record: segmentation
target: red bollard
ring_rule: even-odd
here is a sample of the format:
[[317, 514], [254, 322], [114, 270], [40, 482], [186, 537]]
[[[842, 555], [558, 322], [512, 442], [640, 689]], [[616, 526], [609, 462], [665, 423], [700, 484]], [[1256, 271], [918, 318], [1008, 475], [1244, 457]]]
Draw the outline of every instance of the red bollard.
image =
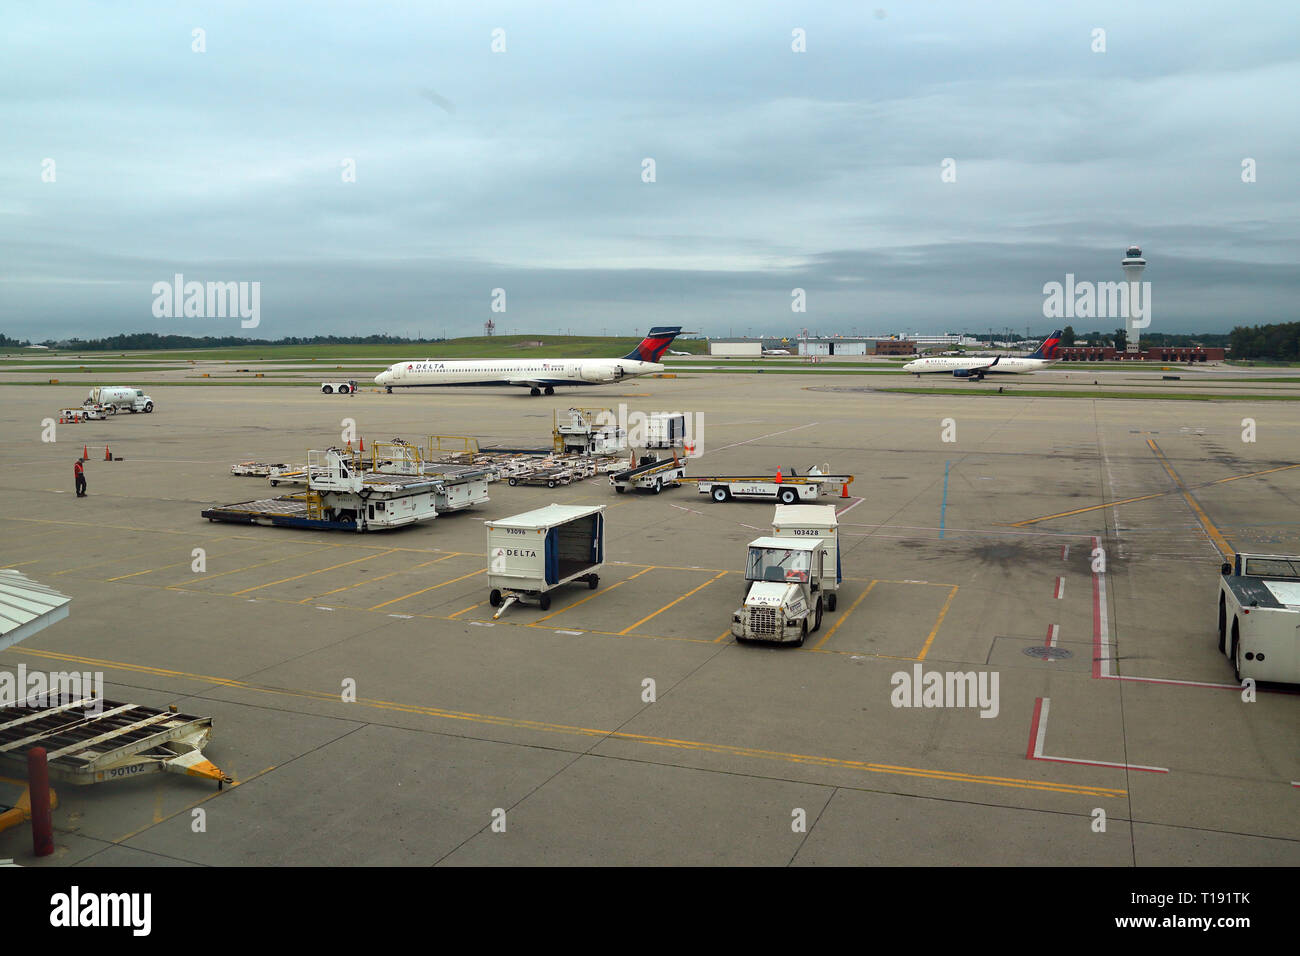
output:
[[28, 751], [28, 786], [30, 805], [34, 854], [39, 857], [53, 854], [54, 849], [48, 768], [46, 750], [41, 747], [35, 747]]

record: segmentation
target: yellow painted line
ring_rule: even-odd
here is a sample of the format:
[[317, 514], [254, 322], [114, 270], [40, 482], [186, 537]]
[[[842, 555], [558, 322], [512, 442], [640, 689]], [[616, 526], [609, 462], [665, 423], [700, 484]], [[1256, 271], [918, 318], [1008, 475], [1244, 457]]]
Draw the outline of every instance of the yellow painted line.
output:
[[[194, 559], [192, 557], [186, 560], [158, 567], [105, 579], [105, 583], [109, 583], [117, 581], [131, 578], [175, 567], [192, 565]], [[254, 548], [243, 548], [230, 554], [241, 554]], [[220, 555], [216, 557], [223, 558], [229, 557], [232, 555]]]
[[1009, 527], [1022, 527], [1045, 521], [1086, 513], [1098, 510], [1107, 509], [1126, 504], [1166, 496], [1171, 492], [1162, 492], [1128, 498], [1064, 512], [1034, 518], [1012, 523]]
[[406, 573], [455, 557], [460, 552], [455, 552], [445, 556], [381, 575], [366, 579], [306, 598], [295, 603], [306, 604], [327, 596], [385, 579], [394, 575]]
[[625, 579], [573, 602], [565, 607], [552, 612], [532, 622], [528, 626], [535, 626], [557, 615], [565, 612], [586, 602], [616, 589], [622, 585], [656, 568], [656, 566], [647, 566]]
[[4, 565], [3, 568], [7, 569], [20, 567], [34, 563], [45, 559], [33, 559], [28, 561]]
[[693, 595], [722, 577], [729, 572], [724, 571], [717, 574], [712, 578], [682, 595], [676, 599], [619, 632], [620, 636], [626, 634], [689, 597]]
[[450, 584], [455, 583], [485, 572], [487, 568], [482, 568], [469, 573], [442, 583], [425, 588], [411, 593], [361, 610], [373, 611], [407, 599], [442, 587]]
[[818, 755], [794, 753], [701, 741], [662, 737], [471, 712], [448, 710], [430, 706], [361, 698], [350, 704], [341, 704], [340, 694], [270, 687], [230, 679], [103, 660], [92, 659], [16, 645], [11, 650], [28, 655], [132, 672], [178, 677], [256, 692], [321, 701], [348, 707], [362, 706], [447, 720], [457, 720], [493, 726], [566, 735], [604, 738], [661, 747], [731, 756], [911, 777], [939, 781], [1053, 792], [1079, 796], [1124, 797], [1128, 791], [1121, 789], [924, 768], [883, 764]]
[[[340, 547], [339, 545], [327, 545], [308, 551], [272, 559], [232, 570], [215, 573], [204, 573], [201, 579], [205, 581], [285, 561], [308, 556]], [[168, 589], [183, 590], [188, 589], [177, 587], [173, 587]]]
[[1153, 439], [1147, 439], [1148, 445], [1155, 454], [1193, 511], [1212, 542], [1224, 558], [1230, 558], [1234, 552], [1232, 545], [1204, 511], [1173, 468]]
[[873, 579], [865, 589], [814, 646], [812, 650], [820, 650], [847, 620], [878, 582]]
[[224, 790], [215, 791], [190, 803], [171, 814], [160, 817], [156, 808], [154, 821], [138, 828], [118, 838], [113, 842], [120, 844], [160, 823], [165, 822], [191, 810], [245, 783], [258, 778], [275, 769], [274, 765], [256, 774], [247, 781], [236, 780], [225, 786]]
[[721, 643], [727, 638], [731, 636], [731, 631], [729, 627], [728, 630], [725, 631], [715, 639], [712, 643]]
[[953, 586], [950, 591], [946, 600], [933, 627], [928, 636], [923, 647], [916, 660], [921, 661], [925, 659], [932, 644], [958, 591], [958, 586]]
[[446, 620], [455, 620], [458, 616], [481, 606], [488, 602], [480, 602], [475, 604], [454, 613], [454, 614], [447, 616]]
[[324, 568], [307, 572], [233, 592], [228, 596], [240, 596], [254, 591], [307, 577], [381, 557], [393, 553], [389, 551], [369, 555]]
[[1239, 480], [1296, 468], [1300, 468], [1300, 464], [1292, 464], [1268, 469], [1262, 471], [1219, 479], [1209, 483], [1211, 485]]

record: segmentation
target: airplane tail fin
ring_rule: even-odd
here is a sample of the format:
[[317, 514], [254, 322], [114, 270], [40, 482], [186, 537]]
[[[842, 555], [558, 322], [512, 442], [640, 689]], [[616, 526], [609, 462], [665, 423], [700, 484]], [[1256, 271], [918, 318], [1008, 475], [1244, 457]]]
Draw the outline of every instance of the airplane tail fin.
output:
[[1028, 358], [1051, 360], [1057, 359], [1060, 342], [1064, 331], [1059, 329], [1052, 332]]
[[654, 363], [659, 361], [662, 354], [681, 332], [681, 326], [674, 327], [655, 327], [650, 329], [646, 336], [632, 352], [622, 358], [629, 360]]

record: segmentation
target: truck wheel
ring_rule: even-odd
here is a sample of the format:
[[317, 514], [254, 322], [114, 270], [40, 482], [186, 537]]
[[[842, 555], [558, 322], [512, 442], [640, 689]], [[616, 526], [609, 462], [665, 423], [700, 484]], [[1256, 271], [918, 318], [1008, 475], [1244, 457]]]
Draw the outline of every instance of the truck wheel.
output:
[[814, 632], [819, 630], [822, 624], [823, 612], [823, 599], [819, 596], [816, 607], [815, 618], [815, 623], [812, 629]]
[[350, 390], [349, 386], [345, 385], [341, 385], [338, 389], [338, 394], [349, 394]]
[[386, 389], [386, 393], [388, 394], [392, 394], [392, 387], [387, 385]]
[[826, 610], [830, 612], [835, 612], [837, 605], [837, 594], [833, 592], [826, 595]]
[[502, 595], [500, 589], [491, 589], [489, 597], [489, 603], [491, 607], [495, 608], [500, 606], [502, 602]]
[[332, 386], [324, 385], [321, 390], [325, 394], [332, 394], [333, 390]]
[[1231, 655], [1234, 667], [1234, 675], [1239, 684], [1241, 680], [1240, 666], [1241, 664], [1239, 622], [1234, 618], [1231, 635]]
[[725, 487], [715, 487], [711, 493], [712, 498], [715, 502], [724, 503], [728, 501], [730, 497], [729, 490]]
[[515, 486], [519, 483], [515, 477], [510, 477], [508, 480], [508, 484], [511, 486]]
[[1226, 626], [1226, 600], [1225, 595], [1221, 592], [1220, 597], [1218, 615], [1218, 649], [1221, 654], [1225, 652]]
[[556, 482], [552, 479], [553, 480], [548, 480], [547, 484], [548, 488], [554, 488], [556, 484]]
[[599, 581], [598, 575], [593, 574], [587, 577], [587, 582], [590, 590], [594, 590], [597, 589]]
[[796, 642], [795, 641], [796, 646], [802, 647], [806, 641], [809, 631], [806, 617], [801, 623], [800, 636]]
[[278, 485], [278, 481], [274, 480], [270, 480], [269, 484], [273, 487], [279, 486]]
[[551, 605], [550, 595], [545, 593], [539, 596], [539, 606], [543, 611], [548, 610]]
[[780, 490], [778, 497], [781, 502], [785, 504], [793, 504], [797, 499], [797, 492], [793, 489], [788, 488]]
[[655, 483], [653, 487], [653, 493], [657, 495], [661, 493], [663, 486], [662, 479], [656, 477]]

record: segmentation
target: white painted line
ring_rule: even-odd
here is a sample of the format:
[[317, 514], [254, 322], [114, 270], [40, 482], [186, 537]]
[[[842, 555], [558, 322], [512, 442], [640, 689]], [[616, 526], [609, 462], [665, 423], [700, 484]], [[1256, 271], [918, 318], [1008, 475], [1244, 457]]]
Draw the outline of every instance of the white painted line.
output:
[[1049, 626], [1047, 637], [1046, 646], [1051, 647], [1056, 647], [1058, 642], [1059, 634], [1059, 624], [1053, 624]]
[[1116, 762], [1051, 756], [1044, 753], [1048, 717], [1050, 712], [1050, 698], [1037, 698], [1031, 733], [1031, 748], [1027, 756], [1031, 759], [1053, 762], [1160, 773], [1169, 773], [1168, 768]]
[[1065, 581], [1064, 577], [1058, 577], [1056, 580], [1056, 585], [1054, 597], [1057, 599], [1062, 599], [1065, 586]]
[[387, 615], [392, 618], [403, 619], [410, 620], [408, 619], [413, 619], [413, 615], [392, 614]]
[[557, 629], [555, 633], [577, 636], [584, 634], [585, 632], [581, 631], [569, 630], [565, 630]]
[[858, 498], [854, 502], [836, 513], [837, 517], [846, 513], [861, 504], [866, 499], [862, 498]]
[[332, 612], [335, 608], [323, 606], [315, 606], [318, 610], [330, 611]]
[[816, 426], [820, 422], [814, 422], [763, 435], [743, 441], [733, 443], [715, 448], [710, 450], [710, 454], [733, 447], [747, 444], [767, 438], [773, 437], [797, 430]]

